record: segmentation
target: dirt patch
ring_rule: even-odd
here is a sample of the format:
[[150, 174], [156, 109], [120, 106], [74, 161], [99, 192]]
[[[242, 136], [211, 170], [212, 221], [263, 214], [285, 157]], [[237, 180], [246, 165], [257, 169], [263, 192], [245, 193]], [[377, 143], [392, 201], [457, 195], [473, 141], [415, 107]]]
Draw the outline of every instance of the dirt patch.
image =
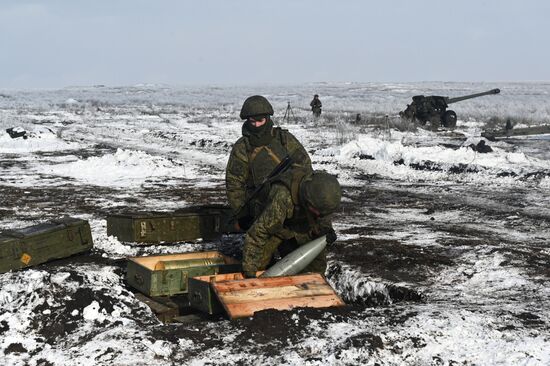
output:
[[0, 322], [0, 335], [4, 333], [8, 330], [10, 329], [9, 326], [9, 324], [5, 321], [4, 320]]
[[531, 274], [534, 282], [538, 282], [537, 277], [542, 276], [550, 279], [550, 255], [547, 253], [545, 239], [539, 240], [534, 239], [532, 244], [527, 248], [518, 248], [516, 243], [510, 243], [510, 245], [506, 247], [494, 248], [490, 253], [499, 253], [505, 256], [506, 260], [500, 263], [500, 266], [511, 266], [523, 267], [525, 271]]
[[284, 345], [293, 343], [297, 341], [302, 337], [301, 333], [305, 330], [304, 317], [296, 316], [287, 311], [280, 311], [266, 310], [257, 313], [251, 318], [240, 319], [238, 322], [244, 331], [236, 339], [237, 342], [244, 342], [248, 339], [252, 339], [259, 344], [273, 344], [274, 342], [284, 346]]
[[[35, 270], [42, 270], [54, 275], [60, 272], [69, 273], [66, 281], [76, 282], [78, 286], [53, 285], [40, 291], [36, 295], [45, 300], [32, 309], [32, 328], [43, 338], [44, 342], [53, 345], [65, 336], [78, 330], [84, 320], [83, 315], [83, 310], [95, 301], [103, 311], [110, 314], [115, 310], [115, 306], [125, 306], [131, 308], [137, 314], [142, 314], [135, 319], [144, 326], [150, 325], [153, 320], [150, 316], [145, 316], [145, 310], [136, 303], [130, 301], [133, 296], [130, 291], [124, 290], [115, 295], [103, 289], [95, 289], [90, 287], [82, 272], [81, 266], [94, 265], [114, 266], [114, 272], [124, 279], [124, 261], [116, 261], [104, 257], [99, 253], [91, 253], [65, 258], [37, 266]], [[99, 329], [114, 326], [122, 322], [106, 320]]]
[[[4, 159], [0, 159], [0, 168], [6, 169], [7, 170], [14, 167], [18, 169], [25, 169], [29, 166], [28, 162], [22, 160], [18, 160], [18, 159], [14, 157], [14, 159], [8, 159], [10, 158]], [[6, 154], [2, 156], [6, 157]]]
[[[446, 172], [454, 174], [467, 173], [477, 173], [485, 170], [477, 166], [468, 164], [455, 164], [451, 165], [447, 164], [446, 165], [431, 161], [424, 161], [419, 163], [412, 163], [408, 164], [409, 167], [416, 170], [425, 171], [431, 171]], [[406, 165], [403, 159], [398, 159], [400, 160], [394, 161], [394, 165]]]
[[427, 248], [413, 245], [405, 245], [396, 240], [387, 240], [368, 238], [352, 239], [342, 243], [337, 243], [331, 251], [334, 258], [341, 262], [354, 266], [364, 273], [375, 277], [379, 277], [394, 283], [398, 282], [421, 283], [432, 277], [434, 272], [453, 265], [453, 260], [446, 254], [443, 248], [427, 250]]
[[[301, 342], [304, 338], [314, 335], [327, 324], [337, 321], [346, 321], [353, 317], [358, 316], [362, 308], [347, 306], [343, 307], [323, 309], [307, 308], [297, 308], [290, 311], [280, 311], [269, 309], [255, 313], [253, 317], [240, 319], [234, 321], [236, 327], [240, 329], [241, 331], [235, 340], [236, 343], [245, 345], [252, 340], [254, 344], [253, 348], [262, 354], [272, 356], [277, 356], [286, 351], [294, 345]], [[317, 322], [315, 329], [310, 327], [314, 321]]]
[[81, 159], [87, 159], [91, 157], [96, 157], [115, 153], [118, 148], [102, 143], [100, 144], [96, 144], [88, 148], [77, 149], [67, 150], [47, 151], [43, 151], [35, 152], [34, 154], [39, 157], [49, 158], [53, 157], [73, 155]]
[[114, 306], [121, 301], [106, 295], [101, 291], [93, 290], [87, 287], [79, 287], [74, 293], [65, 291], [58, 289], [55, 295], [58, 300], [53, 306], [48, 304], [48, 301], [44, 301], [41, 305], [36, 306], [33, 310], [34, 317], [32, 322], [33, 326], [44, 339], [48, 343], [53, 345], [60, 338], [75, 331], [83, 320], [83, 309], [88, 306], [94, 301], [98, 302], [100, 308], [105, 309], [109, 314], [114, 310]]
[[9, 345], [4, 349], [4, 354], [19, 353], [27, 353], [27, 349], [20, 343], [13, 343]]
[[343, 265], [338, 262], [330, 262], [326, 274], [328, 279], [338, 293], [346, 303], [370, 307], [386, 306], [405, 301], [414, 301], [416, 302], [424, 300], [422, 294], [410, 287], [386, 282], [381, 282], [378, 278], [376, 281], [370, 278], [360, 271], [354, 269], [348, 265]]
[[524, 326], [529, 327], [540, 327], [540, 326], [545, 324], [545, 322], [537, 315], [530, 312], [521, 312], [523, 313], [514, 314], [514, 316], [518, 318], [522, 322]]
[[216, 141], [209, 139], [200, 139], [192, 141], [189, 144], [190, 146], [194, 146], [202, 148], [210, 148], [208, 149], [216, 148], [220, 148], [226, 150], [230, 148], [232, 144], [225, 141]]
[[68, 184], [58, 187], [43, 187], [39, 188], [29, 187], [24, 188], [7, 186], [0, 185], [0, 197], [2, 197], [3, 205], [9, 207], [18, 207], [20, 213], [13, 218], [23, 220], [28, 219], [32, 220], [36, 218], [30, 215], [37, 215], [37, 209], [41, 220], [53, 219], [73, 214], [96, 214], [105, 215], [106, 211], [99, 207], [103, 197], [108, 197], [113, 195], [117, 191], [113, 189], [93, 186], [79, 186]]
[[[73, 268], [78, 268], [78, 266], [88, 264], [94, 264], [113, 267], [115, 273], [122, 277], [125, 275], [127, 259], [113, 259], [105, 256], [103, 251], [94, 248], [90, 251], [65, 258], [59, 259], [42, 264], [35, 267], [37, 269], [46, 271], [50, 273], [56, 273], [62, 266], [69, 266]], [[79, 282], [83, 282], [83, 278], [77, 271], [70, 271], [70, 279]]]
[[51, 362], [45, 359], [41, 358], [37, 360], [36, 363], [37, 366], [55, 366], [54, 363]]
[[[181, 182], [177, 185], [168, 185], [160, 189], [157, 187], [145, 187], [140, 195], [150, 199], [169, 200], [185, 202], [191, 205], [207, 205], [226, 204], [225, 185], [222, 181], [218, 185], [206, 187], [202, 187], [199, 189], [195, 188], [192, 183]], [[148, 209], [141, 207], [142, 211]]]
[[350, 348], [359, 348], [379, 349], [383, 349], [384, 345], [381, 337], [374, 335], [370, 333], [361, 333], [351, 337], [346, 340], [346, 343], [349, 343]]

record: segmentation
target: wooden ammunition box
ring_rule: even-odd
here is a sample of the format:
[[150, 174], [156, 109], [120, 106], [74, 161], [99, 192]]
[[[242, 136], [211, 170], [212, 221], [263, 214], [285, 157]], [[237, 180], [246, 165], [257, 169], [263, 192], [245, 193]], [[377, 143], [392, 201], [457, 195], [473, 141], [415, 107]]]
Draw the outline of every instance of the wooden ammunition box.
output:
[[286, 310], [298, 307], [305, 307], [322, 308], [340, 306], [344, 306], [345, 304], [320, 274], [312, 273], [292, 276], [246, 279], [239, 273], [224, 274], [196, 277], [189, 279], [189, 291], [188, 296], [191, 307], [209, 314], [213, 314], [225, 311], [230, 319], [254, 316], [255, 312], [267, 309]]
[[218, 238], [224, 233], [235, 232], [236, 230], [231, 222], [231, 209], [223, 206], [195, 206], [172, 212], [148, 212], [116, 214], [107, 217], [107, 234], [114, 236], [124, 242], [150, 243], [192, 241], [200, 238], [208, 240]]
[[[128, 284], [146, 295], [151, 297], [160, 296], [170, 296], [178, 294], [183, 294], [188, 292], [188, 284], [189, 278], [193, 277], [223, 273], [237, 272], [241, 271], [241, 266], [239, 262], [232, 258], [224, 255], [217, 251], [208, 251], [206, 252], [197, 252], [151, 256], [129, 258], [128, 260], [126, 277]], [[183, 265], [179, 268], [172, 266], [165, 266], [164, 263], [179, 263]], [[184, 265], [187, 260], [188, 264]]]
[[47, 262], [56, 259], [68, 257], [72, 255], [90, 250], [93, 245], [90, 227], [87, 221], [75, 218], [66, 217], [58, 220], [54, 220], [44, 223], [20, 229], [8, 230], [0, 232], [0, 273], [23, 268]]

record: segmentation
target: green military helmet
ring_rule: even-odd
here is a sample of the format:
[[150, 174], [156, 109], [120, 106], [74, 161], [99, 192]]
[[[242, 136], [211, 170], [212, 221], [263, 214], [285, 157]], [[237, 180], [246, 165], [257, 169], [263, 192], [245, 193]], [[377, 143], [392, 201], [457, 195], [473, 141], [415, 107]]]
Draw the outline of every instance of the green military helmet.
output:
[[300, 193], [301, 199], [314, 208], [323, 216], [328, 215], [339, 209], [342, 194], [340, 185], [336, 177], [323, 171], [314, 171], [311, 176], [304, 178], [300, 186]]
[[259, 95], [255, 95], [246, 99], [244, 102], [240, 112], [240, 118], [243, 120], [253, 116], [269, 115], [270, 116], [274, 114], [273, 107], [265, 97]]

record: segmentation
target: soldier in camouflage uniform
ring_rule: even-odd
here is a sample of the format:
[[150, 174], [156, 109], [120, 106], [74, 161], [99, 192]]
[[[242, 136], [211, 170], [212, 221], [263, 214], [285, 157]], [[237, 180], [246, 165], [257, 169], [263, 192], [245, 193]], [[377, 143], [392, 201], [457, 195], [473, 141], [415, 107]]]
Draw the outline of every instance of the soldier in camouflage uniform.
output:
[[[256, 271], [266, 269], [277, 249], [282, 257], [301, 246], [323, 235], [327, 235], [327, 240], [329, 244], [337, 239], [328, 216], [339, 208], [341, 197], [341, 189], [336, 177], [322, 171], [311, 172], [295, 168], [282, 174], [270, 184], [270, 189], [265, 207], [246, 234], [243, 251], [243, 271], [246, 277], [255, 277]], [[322, 251], [302, 272], [316, 272], [324, 275], [326, 268], [326, 250]]]
[[269, 188], [263, 189], [253, 199], [249, 200], [251, 194], [266, 178], [285, 157], [290, 156], [293, 162], [293, 167], [304, 169], [311, 171], [311, 161], [309, 155], [299, 141], [288, 131], [274, 126], [271, 117], [274, 113], [271, 104], [262, 96], [256, 95], [245, 99], [239, 116], [245, 121], [242, 127], [242, 136], [234, 145], [229, 158], [226, 170], [226, 185], [228, 201], [233, 210], [238, 221], [238, 226], [245, 231], [262, 211], [264, 202], [269, 192]]

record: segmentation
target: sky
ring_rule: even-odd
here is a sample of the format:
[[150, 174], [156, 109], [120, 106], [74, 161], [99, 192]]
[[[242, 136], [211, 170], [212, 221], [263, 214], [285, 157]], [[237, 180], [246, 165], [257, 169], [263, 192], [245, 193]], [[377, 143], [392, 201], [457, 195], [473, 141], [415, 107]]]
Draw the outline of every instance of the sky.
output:
[[326, 82], [499, 81], [550, 81], [550, 2], [545, 0], [468, 0], [452, 1], [430, 0], [333, 0], [280, 0], [274, 1], [252, 0], [97, 0], [93, 1], [53, 0], [48, 1], [0, 0], [0, 89], [51, 88], [81, 85], [133, 85], [142, 83], [177, 85], [236, 85]]

